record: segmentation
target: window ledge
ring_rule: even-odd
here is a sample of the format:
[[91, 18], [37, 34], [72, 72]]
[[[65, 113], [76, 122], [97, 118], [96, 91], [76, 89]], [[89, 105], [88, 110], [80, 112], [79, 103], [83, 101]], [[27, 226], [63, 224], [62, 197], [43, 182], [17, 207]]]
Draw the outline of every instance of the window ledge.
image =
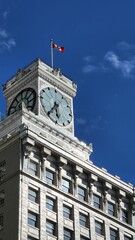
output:
[[101, 235], [96, 233], [96, 240], [104, 240], [105, 238], [105, 236]]
[[39, 238], [39, 229], [33, 226], [29, 225], [28, 226], [28, 234], [34, 237]]
[[87, 237], [89, 237], [89, 229], [87, 227], [83, 226], [80, 225], [80, 232]]
[[64, 226], [68, 227], [69, 229], [74, 230], [73, 225], [73, 221], [67, 218], [64, 218]]
[[29, 200], [28, 205], [28, 209], [38, 214], [39, 214], [39, 204], [36, 203]]
[[47, 233], [46, 238], [48, 240], [57, 240], [57, 237]]
[[46, 209], [46, 213], [47, 217], [50, 217], [48, 218], [56, 222], [57, 218], [57, 213], [50, 210]]

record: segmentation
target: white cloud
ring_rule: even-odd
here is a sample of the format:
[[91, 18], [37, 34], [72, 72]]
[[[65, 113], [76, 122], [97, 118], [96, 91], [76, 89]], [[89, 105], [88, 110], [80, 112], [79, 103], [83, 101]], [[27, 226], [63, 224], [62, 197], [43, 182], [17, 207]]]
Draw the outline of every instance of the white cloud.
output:
[[120, 65], [120, 61], [119, 58], [114, 52], [110, 51], [108, 52], [107, 52], [105, 56], [105, 60], [109, 61], [112, 65], [114, 68], [119, 69]]
[[0, 29], [0, 38], [7, 38], [8, 36], [8, 34], [5, 29]]
[[11, 48], [16, 46], [16, 43], [14, 39], [10, 39], [6, 41], [4, 40], [1, 41], [0, 39], [0, 51], [5, 50], [11, 50]]
[[76, 124], [79, 125], [86, 125], [86, 119], [82, 118], [76, 118]]
[[[4, 51], [7, 51], [12, 50], [10, 49], [16, 46], [16, 41], [12, 38], [10, 33], [5, 29], [2, 27], [0, 27], [0, 53]], [[9, 11], [7, 10], [2, 13], [1, 14], [2, 17], [5, 23], [5, 19], [6, 20], [9, 13]], [[5, 24], [4, 25], [5, 27]]]
[[125, 41], [122, 41], [117, 44], [116, 48], [118, 52], [118, 54], [115, 53], [115, 51], [108, 51], [105, 55], [100, 62], [98, 60], [96, 56], [90, 56], [88, 55], [82, 58], [84, 62], [83, 66], [82, 67], [82, 71], [84, 74], [88, 74], [92, 73], [101, 72], [103, 73], [111, 70], [112, 69], [119, 71], [124, 78], [135, 78], [135, 46], [134, 44], [130, 44]]
[[117, 49], [122, 50], [130, 50], [135, 49], [135, 45], [134, 44], [130, 44], [125, 41], [123, 41], [117, 44]]
[[13, 38], [9, 38], [9, 35], [5, 29], [0, 29], [0, 52], [7, 50], [11, 50], [11, 48], [16, 46], [16, 43], [14, 39]]
[[109, 51], [111, 52], [107, 52], [107, 54], [105, 56], [105, 60], [109, 62], [113, 68], [119, 70], [121, 73], [123, 77], [128, 78], [132, 78], [134, 76], [135, 72], [135, 58], [131, 58], [128, 60], [120, 60], [119, 56], [114, 53], [115, 52]]
[[88, 64], [88, 65], [83, 66], [82, 68], [82, 72], [85, 73], [89, 73], [98, 71], [98, 67], [97, 67], [93, 65]]
[[96, 59], [96, 57], [94, 56], [86, 56], [82, 58], [84, 61], [85, 62], [83, 67], [82, 68], [82, 72], [85, 74], [98, 71], [99, 69], [98, 70], [99, 67], [94, 64], [94, 63]]
[[88, 63], [82, 67], [82, 71], [85, 75], [86, 74], [94, 72], [99, 72], [97, 71], [104, 72], [105, 72], [109, 69], [105, 66], [103, 65], [105, 64], [99, 63], [92, 64]]
[[3, 19], [7, 19], [8, 14], [9, 12], [8, 11], [4, 11], [2, 14]]
[[84, 59], [83, 60], [86, 62], [91, 63], [89, 62], [94, 62], [96, 60], [96, 56], [86, 56], [82, 58]]
[[133, 72], [134, 74], [135, 66], [135, 62], [131, 61], [125, 61], [121, 62], [121, 68], [120, 68], [124, 77], [131, 77], [132, 75]]

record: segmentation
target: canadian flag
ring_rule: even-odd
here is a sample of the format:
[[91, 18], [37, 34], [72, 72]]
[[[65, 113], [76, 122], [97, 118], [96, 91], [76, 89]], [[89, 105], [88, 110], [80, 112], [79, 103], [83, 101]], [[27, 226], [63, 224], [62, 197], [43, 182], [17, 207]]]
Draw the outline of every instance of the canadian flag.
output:
[[54, 48], [60, 51], [60, 52], [64, 52], [64, 47], [61, 47], [53, 43], [52, 44], [52, 48]]

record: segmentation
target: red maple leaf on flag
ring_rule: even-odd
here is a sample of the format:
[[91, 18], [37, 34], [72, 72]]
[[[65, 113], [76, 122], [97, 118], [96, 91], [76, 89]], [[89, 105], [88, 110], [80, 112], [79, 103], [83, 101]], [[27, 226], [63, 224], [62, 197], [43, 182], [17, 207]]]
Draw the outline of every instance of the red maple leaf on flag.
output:
[[59, 46], [53, 43], [52, 46], [52, 48], [54, 48], [60, 51], [60, 52], [64, 52], [64, 47], [60, 46]]

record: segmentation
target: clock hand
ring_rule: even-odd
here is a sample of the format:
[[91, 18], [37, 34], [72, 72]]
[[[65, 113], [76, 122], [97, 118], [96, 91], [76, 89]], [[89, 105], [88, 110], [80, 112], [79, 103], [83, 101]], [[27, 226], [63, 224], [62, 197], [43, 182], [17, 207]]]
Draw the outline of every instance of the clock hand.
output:
[[57, 118], [60, 118], [60, 114], [58, 106], [56, 109], [56, 114]]
[[59, 106], [59, 104], [55, 102], [54, 101], [54, 105], [50, 111], [48, 111], [48, 114], [52, 113], [55, 109], [56, 110], [56, 112]]

